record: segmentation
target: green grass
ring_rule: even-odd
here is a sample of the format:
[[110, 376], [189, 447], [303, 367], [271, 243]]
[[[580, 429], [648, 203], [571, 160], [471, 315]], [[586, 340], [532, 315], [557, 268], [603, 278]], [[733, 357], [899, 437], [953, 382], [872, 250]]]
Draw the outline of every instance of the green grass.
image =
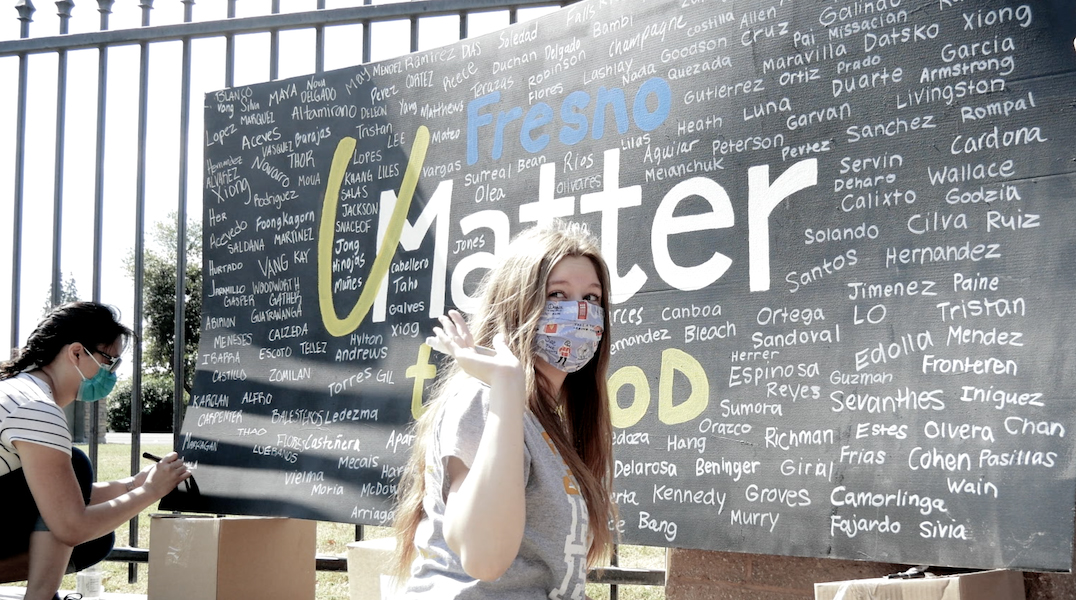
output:
[[[651, 569], [666, 569], [666, 549], [641, 546], [622, 545], [618, 547], [619, 566], [626, 568]], [[665, 588], [660, 586], [619, 586], [618, 600], [665, 600]], [[610, 586], [593, 584], [587, 584], [587, 596], [593, 600], [608, 600], [609, 596]]]
[[[149, 568], [144, 564], [137, 564], [137, 582], [128, 583], [128, 564], [107, 561], [98, 566], [102, 573], [103, 585], [106, 592], [146, 594]], [[101, 444], [98, 451], [98, 480], [114, 480], [130, 475], [131, 445]], [[317, 522], [317, 554], [346, 556], [348, 543], [354, 540], [355, 528], [352, 524]], [[665, 549], [636, 546], [620, 546], [620, 566], [629, 568], [665, 569]], [[346, 572], [319, 572], [317, 576], [316, 600], [346, 600], [350, 597]], [[138, 522], [138, 544], [131, 543], [127, 523], [116, 531], [116, 545], [149, 548], [149, 515], [158, 511], [156, 502], [141, 513]], [[619, 596], [620, 600], [665, 600], [664, 588], [653, 586], [620, 586]], [[609, 586], [587, 584], [587, 594], [594, 600], [609, 600]], [[391, 529], [366, 526], [363, 535], [369, 539], [391, 535]], [[167, 445], [143, 444], [141, 449], [161, 456], [172, 449]], [[68, 590], [76, 589], [75, 575], [65, 576], [61, 588]], [[88, 452], [87, 446], [79, 445], [82, 450]]]

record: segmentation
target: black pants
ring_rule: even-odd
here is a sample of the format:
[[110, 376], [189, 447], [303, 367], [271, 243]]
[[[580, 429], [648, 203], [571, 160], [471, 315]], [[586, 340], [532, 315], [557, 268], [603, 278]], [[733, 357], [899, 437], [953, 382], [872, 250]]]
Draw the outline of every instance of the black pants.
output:
[[[0, 477], [0, 503], [6, 507], [0, 513], [0, 528], [5, 532], [0, 538], [0, 558], [7, 558], [28, 552], [31, 533], [46, 529], [27, 483], [22, 468]], [[111, 551], [115, 538], [114, 532], [76, 546], [73, 550], [67, 573], [79, 571], [102, 561]], [[72, 464], [85, 504], [89, 503], [92, 490], [93, 476], [91, 464], [87, 456], [77, 448], [72, 448]]]

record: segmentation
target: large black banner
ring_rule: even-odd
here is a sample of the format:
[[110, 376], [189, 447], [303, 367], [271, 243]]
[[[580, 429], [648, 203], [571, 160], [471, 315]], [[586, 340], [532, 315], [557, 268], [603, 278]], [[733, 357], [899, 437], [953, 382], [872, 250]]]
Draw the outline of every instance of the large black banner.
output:
[[1063, 570], [1070, 568], [1074, 500], [1073, 397], [1076, 369], [1073, 340], [1076, 140], [1074, 14], [1069, 2], [831, 1], [591, 0], [487, 36], [379, 63], [208, 94], [206, 101], [204, 227], [204, 320], [195, 392], [183, 427], [182, 455], [197, 465], [201, 510], [291, 516], [370, 524], [389, 523], [397, 479], [413, 441], [409, 428], [441, 364], [421, 342], [447, 307], [473, 308], [475, 285], [516, 232], [554, 216], [583, 224], [599, 236], [612, 273], [617, 527], [626, 543], [954, 566]]

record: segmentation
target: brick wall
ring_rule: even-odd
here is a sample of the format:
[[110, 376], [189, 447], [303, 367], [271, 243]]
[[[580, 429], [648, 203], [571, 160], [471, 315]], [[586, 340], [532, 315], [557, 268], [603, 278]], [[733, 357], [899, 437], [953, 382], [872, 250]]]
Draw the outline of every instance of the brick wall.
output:
[[[878, 577], [891, 573], [906, 570], [907, 566], [884, 563], [821, 559], [670, 549], [668, 558], [666, 600], [779, 600], [812, 599], [814, 582], [834, 581]], [[1076, 577], [1070, 574], [1025, 573], [1025, 591], [1027, 600], [1076, 600]]]

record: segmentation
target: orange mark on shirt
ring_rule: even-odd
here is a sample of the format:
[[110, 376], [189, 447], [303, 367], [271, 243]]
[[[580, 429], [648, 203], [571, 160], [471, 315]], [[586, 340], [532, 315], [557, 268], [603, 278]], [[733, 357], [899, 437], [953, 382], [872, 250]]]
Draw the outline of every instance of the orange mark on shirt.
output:
[[[569, 495], [579, 495], [580, 491], [570, 468], [561, 456], [562, 464], [564, 465], [566, 473], [562, 479], [565, 492]], [[547, 432], [543, 431], [542, 436], [551, 450], [556, 456], [560, 457], [559, 453]]]

